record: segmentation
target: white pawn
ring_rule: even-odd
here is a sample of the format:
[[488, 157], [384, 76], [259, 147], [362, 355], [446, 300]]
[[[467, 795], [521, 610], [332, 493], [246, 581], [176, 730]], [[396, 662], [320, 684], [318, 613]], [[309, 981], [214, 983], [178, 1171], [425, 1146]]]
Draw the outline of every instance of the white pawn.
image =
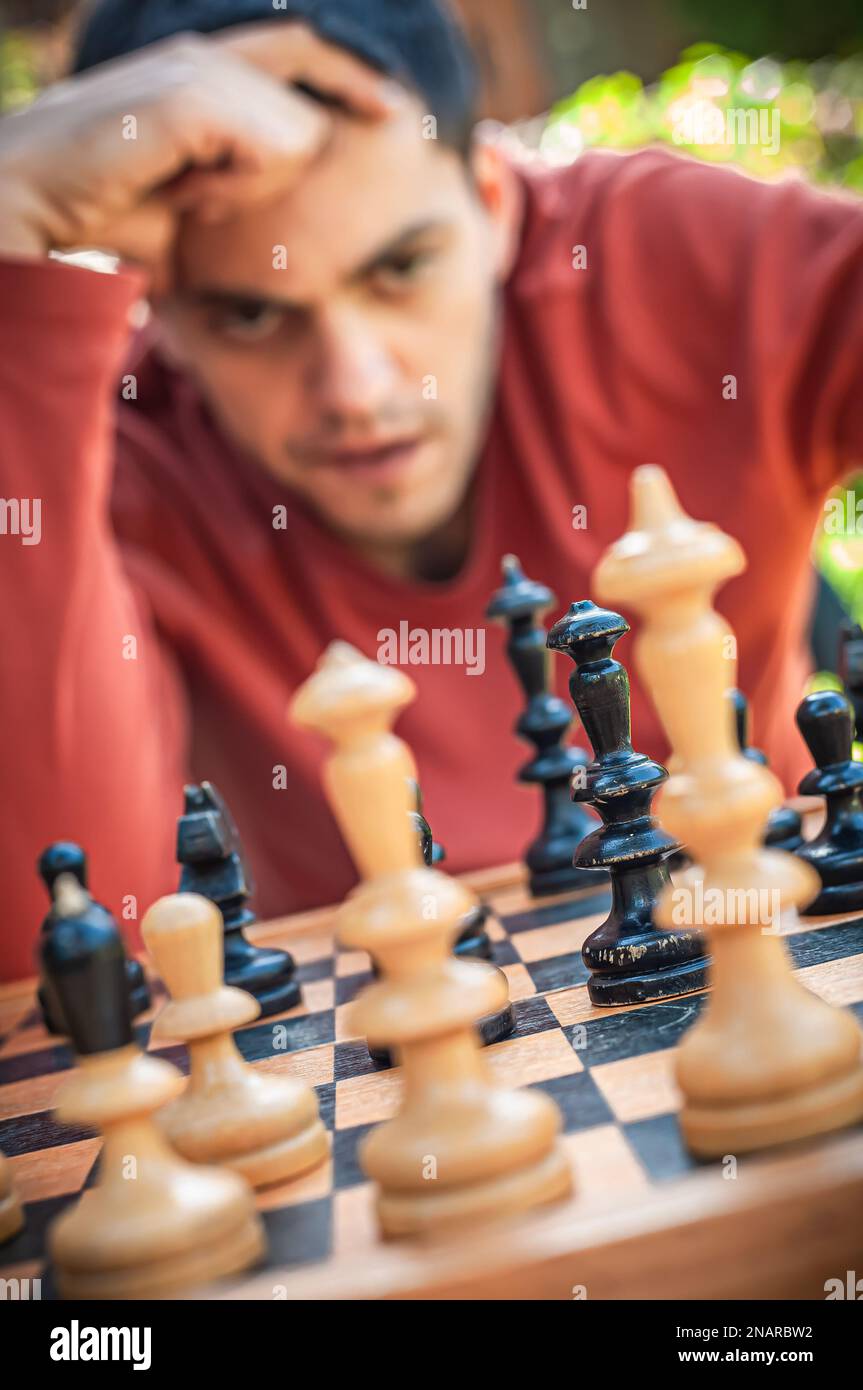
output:
[[159, 1298], [246, 1269], [262, 1256], [266, 1243], [250, 1187], [236, 1173], [187, 1163], [170, 1146], [154, 1118], [157, 1111], [181, 1092], [184, 1079], [164, 1060], [142, 1053], [134, 1041], [128, 1005], [126, 962], [119, 934], [102, 909], [92, 913], [92, 901], [71, 873], [59, 876], [55, 889], [57, 928], [42, 946], [43, 973], [58, 1001], [76, 1051], [76, 1067], [58, 1092], [56, 1115], [60, 1123], [97, 1128], [103, 1136], [97, 1183], [52, 1224], [48, 1243], [61, 1297], [73, 1299]]
[[234, 1170], [256, 1187], [284, 1181], [319, 1165], [329, 1154], [328, 1134], [320, 1118], [314, 1090], [297, 1078], [261, 1073], [244, 1061], [233, 1038], [233, 1030], [259, 1016], [260, 1004], [245, 991], [223, 984], [223, 929], [220, 911], [211, 901], [197, 894], [183, 893], [163, 897], [151, 906], [142, 921], [142, 934], [159, 972], [172, 997], [153, 1023], [152, 1038], [183, 1040], [189, 1048], [191, 1068], [187, 1090], [158, 1116], [164, 1131], [181, 1155], [196, 1163], [218, 1163]]
[[811, 867], [792, 854], [763, 848], [762, 839], [770, 812], [781, 802], [781, 786], [768, 769], [742, 756], [726, 691], [736, 685], [736, 644], [729, 626], [712, 605], [715, 588], [745, 568], [745, 557], [737, 542], [712, 525], [695, 521], [684, 512], [664, 471], [646, 465], [632, 475], [632, 528], [604, 554], [594, 575], [594, 589], [602, 602], [624, 602], [643, 618], [635, 648], [636, 661], [675, 751], [675, 771], [663, 791], [662, 816], [666, 829], [688, 843], [695, 864], [662, 895], [655, 914], [662, 927], [678, 926], [676, 902], [689, 907], [687, 925], [704, 926], [710, 939], [712, 990], [703, 1013], [679, 1045], [675, 1075], [684, 1099], [680, 1119], [686, 1144], [700, 1157], [718, 1157], [823, 1134], [863, 1119], [863, 1035], [851, 1012], [828, 1005], [800, 983], [772, 919], [812, 900], [819, 882]]

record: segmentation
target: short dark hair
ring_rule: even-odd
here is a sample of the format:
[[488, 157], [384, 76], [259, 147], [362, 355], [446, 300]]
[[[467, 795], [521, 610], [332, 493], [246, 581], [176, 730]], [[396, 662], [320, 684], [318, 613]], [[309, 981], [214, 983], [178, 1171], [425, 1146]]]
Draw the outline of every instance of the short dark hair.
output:
[[355, 54], [374, 68], [416, 90], [437, 120], [437, 138], [464, 151], [469, 145], [476, 103], [476, 72], [466, 37], [442, 0], [285, 0], [276, 8], [273, 0], [98, 0], [84, 21], [75, 50], [73, 72], [79, 72], [183, 31], [207, 33], [250, 22], [279, 19], [304, 22], [322, 38]]

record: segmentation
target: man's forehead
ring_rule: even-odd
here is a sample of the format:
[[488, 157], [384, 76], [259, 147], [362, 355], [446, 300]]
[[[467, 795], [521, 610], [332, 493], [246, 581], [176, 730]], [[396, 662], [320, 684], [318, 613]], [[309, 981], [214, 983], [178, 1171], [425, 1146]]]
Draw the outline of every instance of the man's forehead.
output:
[[179, 267], [183, 283], [190, 288], [203, 284], [233, 289], [240, 283], [288, 300], [312, 298], [347, 278], [388, 247], [419, 229], [444, 227], [458, 217], [468, 204], [469, 191], [463, 161], [457, 153], [423, 136], [422, 113], [411, 103], [408, 109], [389, 121], [373, 124], [342, 117], [334, 118], [332, 138], [289, 192], [265, 205], [256, 207], [224, 223], [205, 225], [188, 220], [181, 239]]

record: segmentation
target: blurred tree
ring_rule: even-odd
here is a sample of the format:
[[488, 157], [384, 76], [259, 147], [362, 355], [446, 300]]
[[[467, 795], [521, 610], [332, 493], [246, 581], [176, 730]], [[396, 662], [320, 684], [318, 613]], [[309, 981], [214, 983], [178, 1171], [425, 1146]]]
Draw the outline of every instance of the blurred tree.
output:
[[769, 53], [804, 59], [817, 59], [828, 53], [843, 54], [863, 48], [863, 0], [830, 0], [830, 4], [813, 4], [811, 0], [707, 0], [671, 0], [670, 9], [678, 12], [687, 25], [715, 43], [758, 54]]
[[80, 2], [80, 0], [3, 0], [0, 4], [0, 25], [7, 27], [20, 27], [55, 23], [66, 17]]
[[80, 0], [0, 0], [0, 113], [30, 101], [41, 87], [57, 78], [65, 69], [69, 32], [74, 19], [73, 12], [80, 8]]
[[479, 114], [506, 122], [546, 108], [554, 98], [548, 66], [542, 52], [541, 33], [529, 0], [451, 0], [452, 7], [460, 17], [470, 39], [482, 85]]

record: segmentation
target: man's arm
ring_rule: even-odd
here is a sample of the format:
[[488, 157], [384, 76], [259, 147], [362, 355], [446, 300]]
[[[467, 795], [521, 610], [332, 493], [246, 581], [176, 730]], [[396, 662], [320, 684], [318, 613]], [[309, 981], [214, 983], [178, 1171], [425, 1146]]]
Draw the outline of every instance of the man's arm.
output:
[[183, 698], [166, 655], [161, 654], [145, 610], [136, 601], [123, 574], [107, 520], [114, 385], [129, 333], [128, 313], [140, 290], [139, 276], [112, 276], [51, 262], [16, 262], [0, 262], [0, 495], [0, 575], [3, 678], [0, 682], [0, 724], [4, 731], [2, 827], [6, 929], [0, 938], [0, 973], [9, 978], [32, 971], [34, 934], [47, 905], [35, 872], [35, 857], [51, 839], [66, 838], [82, 842], [90, 856], [95, 892], [134, 922], [138, 917], [132, 895], [144, 907], [152, 895], [169, 887], [173, 820], [182, 785], [184, 753]]
[[[35, 858], [51, 838], [79, 839], [91, 857], [94, 891], [127, 919], [136, 922], [152, 896], [170, 886], [171, 846], [183, 772], [185, 739], [183, 694], [169, 653], [159, 647], [146, 605], [135, 602], [107, 517], [113, 453], [113, 390], [129, 333], [128, 312], [146, 282], [135, 275], [110, 276], [49, 261], [49, 251], [82, 245], [103, 247], [145, 265], [151, 283], [163, 288], [180, 214], [219, 217], [241, 203], [265, 200], [298, 176], [329, 134], [329, 116], [286, 83], [320, 73], [320, 85], [366, 118], [384, 118], [397, 103], [380, 78], [299, 26], [280, 23], [232, 30], [226, 37], [180, 36], [50, 88], [33, 106], [0, 120], [0, 305], [0, 642], [3, 654], [0, 707], [4, 796], [0, 818], [5, 926], [0, 935], [0, 977], [31, 973], [36, 928], [47, 907], [35, 875]], [[136, 139], [123, 138], [129, 112], [137, 119]]]

